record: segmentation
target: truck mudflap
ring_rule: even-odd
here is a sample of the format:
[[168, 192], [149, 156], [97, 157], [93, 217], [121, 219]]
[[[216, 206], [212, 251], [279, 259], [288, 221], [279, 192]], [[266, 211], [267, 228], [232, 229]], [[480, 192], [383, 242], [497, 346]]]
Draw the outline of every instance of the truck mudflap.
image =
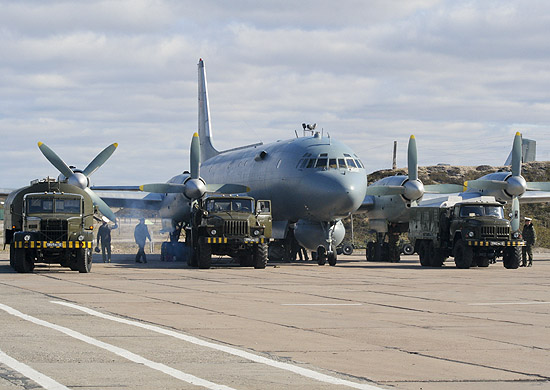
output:
[[93, 245], [92, 241], [33, 241], [25, 241], [14, 241], [14, 248], [19, 249], [27, 248], [34, 249], [77, 249], [86, 248], [91, 249]]
[[235, 241], [240, 243], [249, 244], [261, 244], [269, 242], [269, 239], [268, 239], [264, 237], [253, 238], [235, 239], [229, 239], [226, 237], [205, 237], [203, 242], [210, 244], [225, 244], [235, 242]]
[[491, 247], [496, 246], [505, 247], [526, 246], [525, 241], [467, 241], [467, 245], [469, 246], [482, 247]]

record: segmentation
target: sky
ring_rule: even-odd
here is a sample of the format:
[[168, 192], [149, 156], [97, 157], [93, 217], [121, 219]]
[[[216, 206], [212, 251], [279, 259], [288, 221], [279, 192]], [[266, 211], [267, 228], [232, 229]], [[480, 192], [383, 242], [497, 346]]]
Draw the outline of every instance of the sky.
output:
[[550, 160], [550, 3], [546, 1], [377, 0], [225, 1], [127, 0], [113, 1], [0, 1], [0, 188], [17, 188], [28, 184], [30, 180], [59, 174], [38, 150], [37, 142], [44, 142], [68, 164], [82, 169], [104, 148], [115, 141], [120, 145], [111, 158], [91, 178], [96, 185], [129, 185], [163, 182], [189, 168], [189, 146], [197, 125], [197, 63], [200, 57], [206, 64], [214, 145], [219, 151], [260, 141], [266, 143], [295, 137], [295, 130], [301, 135], [302, 123], [317, 123], [317, 128], [352, 147], [370, 172], [391, 167], [393, 142], [398, 141], [398, 167], [406, 166], [407, 141], [412, 133], [416, 136], [420, 166], [444, 163], [455, 165], [502, 165], [509, 153], [516, 131], [537, 142], [537, 160]]

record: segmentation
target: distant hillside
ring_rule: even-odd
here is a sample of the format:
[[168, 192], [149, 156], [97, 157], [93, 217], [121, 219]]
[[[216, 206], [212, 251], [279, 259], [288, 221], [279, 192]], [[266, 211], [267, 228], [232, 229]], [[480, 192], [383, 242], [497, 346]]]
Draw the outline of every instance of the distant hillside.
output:
[[[460, 166], [439, 165], [433, 166], [419, 167], [419, 179], [425, 184], [439, 184], [443, 183], [462, 184], [466, 181], [473, 180], [489, 173], [497, 172], [499, 170], [510, 171], [510, 167], [494, 167], [486, 165], [474, 166]], [[550, 204], [546, 203], [541, 204], [521, 205], [521, 215], [533, 217], [535, 226], [537, 233], [537, 246], [550, 248]], [[522, 169], [522, 174], [527, 181], [550, 181], [550, 161], [542, 162], [536, 161], [523, 164]], [[354, 224], [355, 241], [356, 245], [362, 247], [366, 239], [373, 239], [374, 235], [368, 233], [368, 218], [355, 217]], [[401, 168], [394, 170], [389, 169], [376, 171], [368, 175], [368, 181], [369, 185], [376, 181], [388, 176], [401, 175], [407, 175], [407, 168]], [[349, 221], [345, 221], [347, 226], [349, 225]]]

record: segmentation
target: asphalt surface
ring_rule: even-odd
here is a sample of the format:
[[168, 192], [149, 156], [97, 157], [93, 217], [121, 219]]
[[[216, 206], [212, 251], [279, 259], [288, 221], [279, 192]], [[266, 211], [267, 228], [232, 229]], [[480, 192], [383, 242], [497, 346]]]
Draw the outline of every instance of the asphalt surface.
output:
[[504, 269], [501, 262], [488, 268], [458, 269], [448, 262], [444, 268], [422, 268], [416, 256], [404, 257], [401, 263], [367, 263], [362, 255], [340, 256], [337, 267], [319, 266], [312, 262], [269, 264], [265, 271], [223, 264], [209, 270], [190, 269], [181, 263], [164, 263], [152, 254], [147, 264], [135, 264], [132, 255], [115, 255], [111, 264], [97, 263], [97, 255], [90, 274], [80, 274], [58, 266], [38, 265], [33, 274], [17, 274], [9, 267], [8, 252], [0, 252], [0, 389], [346, 389], [550, 389], [550, 253], [537, 253], [533, 268]]

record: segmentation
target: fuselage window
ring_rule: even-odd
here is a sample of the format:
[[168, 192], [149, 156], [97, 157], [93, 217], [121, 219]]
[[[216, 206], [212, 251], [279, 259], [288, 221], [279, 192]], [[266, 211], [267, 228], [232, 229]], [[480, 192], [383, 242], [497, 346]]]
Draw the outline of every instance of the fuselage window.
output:
[[334, 169], [338, 168], [337, 161], [335, 158], [331, 158], [330, 160], [329, 158], [329, 167], [330, 169]]
[[345, 170], [346, 166], [345, 159], [343, 158], [339, 158], [338, 161], [339, 168], [344, 168]]
[[315, 162], [316, 159], [309, 159], [308, 163], [306, 168], [312, 168], [314, 166]]
[[319, 158], [317, 161], [316, 166], [314, 167], [319, 168], [326, 168], [327, 164], [327, 158]]
[[352, 168], [356, 168], [356, 165], [353, 159], [351, 158], [347, 158], [346, 160], [348, 167]]

